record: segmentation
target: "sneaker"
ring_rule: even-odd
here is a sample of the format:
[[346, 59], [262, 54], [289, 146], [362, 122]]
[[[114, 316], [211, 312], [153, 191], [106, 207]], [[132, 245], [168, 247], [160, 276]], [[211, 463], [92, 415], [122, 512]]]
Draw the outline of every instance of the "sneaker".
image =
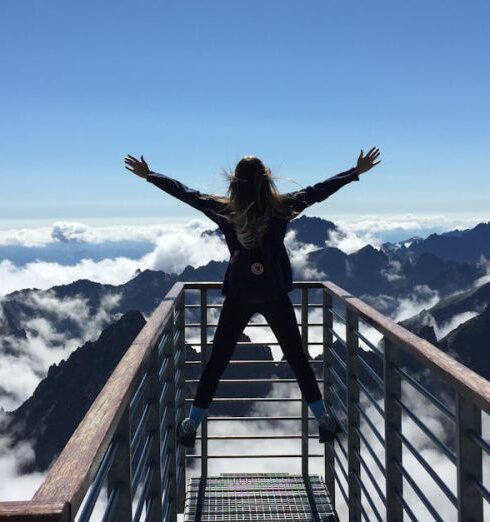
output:
[[323, 443], [332, 441], [335, 437], [336, 433], [339, 433], [340, 428], [336, 420], [332, 415], [324, 414], [319, 422], [319, 442]]
[[197, 431], [197, 428], [193, 420], [188, 417], [183, 419], [178, 423], [176, 433], [177, 442], [187, 447], [193, 447], [195, 443]]

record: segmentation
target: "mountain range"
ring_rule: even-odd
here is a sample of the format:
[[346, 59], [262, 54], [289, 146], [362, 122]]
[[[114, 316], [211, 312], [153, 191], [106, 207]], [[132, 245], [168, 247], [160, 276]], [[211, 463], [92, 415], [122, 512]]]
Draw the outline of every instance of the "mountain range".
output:
[[[32, 440], [36, 456], [32, 469], [44, 470], [60, 451], [147, 318], [176, 281], [199, 281], [222, 280], [227, 263], [212, 261], [205, 266], [196, 268], [189, 266], [179, 275], [149, 270], [137, 271], [132, 279], [121, 285], [100, 284], [84, 279], [45, 290], [23, 289], [4, 296], [1, 301], [2, 311], [0, 323], [0, 359], [24, 356], [18, 347], [44, 332], [40, 325], [49, 325], [51, 333], [46, 348], [54, 351], [69, 341], [81, 342], [63, 361], [50, 365], [47, 373], [37, 369], [39, 382], [33, 394], [18, 407], [6, 414], [0, 432], [8, 433], [14, 443], [23, 440]], [[485, 377], [490, 379], [490, 284], [486, 259], [490, 254], [490, 222], [480, 224], [472, 229], [431, 235], [425, 239], [413, 238], [396, 243], [384, 243], [379, 250], [368, 245], [349, 255], [328, 243], [332, 232], [339, 232], [334, 224], [325, 220], [303, 216], [290, 223], [296, 241], [314, 246], [303, 262], [321, 275], [312, 279], [330, 280], [361, 298], [386, 315], [395, 316], [401, 301], [421, 299], [413, 315], [399, 321], [406, 328], [435, 345]], [[235, 348], [233, 359], [264, 359], [272, 362], [258, 365], [240, 364], [228, 366], [222, 378], [292, 378], [291, 369], [285, 364], [274, 364], [271, 349], [265, 345]], [[214, 403], [213, 414], [228, 415], [248, 415], [249, 404]], [[216, 396], [243, 396], [243, 385], [220, 383]], [[188, 364], [185, 373], [187, 379], [199, 379], [200, 365]], [[254, 396], [266, 396], [272, 390], [269, 382], [254, 386]], [[87, 341], [83, 336], [90, 322], [97, 324], [98, 336]], [[379, 361], [373, 354], [365, 353], [366, 359], [376, 372], [381, 372]], [[201, 355], [187, 344], [187, 361], [198, 361]], [[0, 402], [12, 392], [4, 384], [0, 384]], [[74, 304], [82, 307], [85, 315], [82, 322]], [[296, 270], [293, 278], [305, 280], [304, 274]], [[186, 396], [191, 397], [195, 388], [188, 385]], [[69, 306], [73, 306], [73, 313], [60, 313]], [[195, 297], [189, 296], [189, 303], [197, 302]], [[219, 231], [208, 231], [203, 234], [219, 234]], [[431, 304], [430, 295], [435, 297], [435, 304]], [[243, 333], [241, 340], [251, 340]]]

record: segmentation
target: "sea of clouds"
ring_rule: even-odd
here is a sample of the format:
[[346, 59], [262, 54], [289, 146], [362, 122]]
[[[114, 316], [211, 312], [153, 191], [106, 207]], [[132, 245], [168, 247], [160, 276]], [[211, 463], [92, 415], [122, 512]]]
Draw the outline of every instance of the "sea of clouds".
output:
[[[183, 224], [163, 225], [159, 224], [94, 226], [79, 222], [64, 221], [41, 227], [0, 229], [0, 248], [9, 248], [9, 258], [0, 258], [0, 296], [25, 288], [47, 289], [55, 285], [64, 284], [83, 278], [102, 283], [123, 284], [133, 277], [136, 270], [152, 269], [178, 274], [188, 265], [199, 267], [213, 261], [226, 261], [229, 255], [226, 245], [217, 236], [204, 233], [215, 228], [211, 222], [195, 219]], [[6, 408], [17, 406], [30, 395], [51, 364], [67, 357], [76, 347], [97, 336], [110, 318], [118, 296], [107, 300], [95, 317], [87, 318], [83, 299], [59, 299], [47, 293], [42, 299], [34, 294], [37, 306], [90, 325], [82, 336], [72, 339], [63, 338], [45, 319], [25, 318], [26, 330], [30, 332], [20, 348], [20, 357], [1, 356], [0, 365], [0, 381], [8, 386], [12, 399]], [[398, 241], [415, 236], [423, 237], [433, 232], [469, 228], [482, 221], [474, 218], [448, 219], [443, 216], [409, 216], [397, 217], [369, 216], [364, 218], [335, 220], [341, 233], [332, 235], [326, 244], [351, 253], [368, 244], [378, 248], [385, 241]], [[8, 449], [8, 438], [4, 437], [0, 442], [0, 500], [26, 499], [31, 497], [43, 479], [43, 474], [20, 475], [18, 471], [21, 464], [33, 458], [33, 449], [27, 442], [13, 450]], [[410, 420], [403, 421], [411, 440], [440, 474], [447, 478], [448, 487], [455, 489], [454, 471], [443, 455], [429, 445]], [[416, 461], [408, 453], [403, 455], [409, 472], [414, 475], [430, 497], [444, 520], [455, 520], [454, 511], [438, 492], [437, 487]], [[436, 304], [439, 299], [438, 293], [423, 285], [414, 289], [413, 295], [400, 301], [394, 320], [402, 320]], [[293, 426], [286, 424], [220, 422], [211, 425], [210, 434], [248, 434], [251, 430], [258, 434], [290, 432]], [[233, 464], [236, 471], [300, 471], [299, 459], [236, 459]], [[406, 404], [441, 437], [448, 428], [443, 418], [411, 390], [404, 389]], [[322, 277], [320, 273], [306, 262], [306, 254], [316, 247], [299, 242], [293, 233], [288, 233], [285, 241], [295, 270], [306, 277]], [[274, 443], [266, 444], [261, 439], [245, 442], [228, 441], [220, 450], [228, 452], [275, 452]], [[257, 403], [255, 415], [289, 415], [297, 413], [298, 403]], [[75, 263], [68, 265], [63, 255], [81, 246], [99, 246], [97, 258], [82, 257]], [[434, 325], [438, 339], [477, 313], [470, 311], [453, 318], [444, 325]], [[254, 341], [274, 340], [268, 328], [247, 328], [246, 333]], [[299, 388], [277, 383], [270, 396], [296, 396]], [[142, 244], [143, 255], [120, 255], [122, 245], [128, 242]], [[43, 248], [51, 248], [60, 245], [60, 259], [43, 261]], [[229, 470], [229, 460], [211, 459], [213, 474]], [[379, 332], [364, 325], [363, 335], [374, 345], [380, 340]], [[285, 439], [281, 444], [281, 451], [295, 453], [299, 443]], [[363, 454], [380, 485], [383, 480], [369, 454]], [[36, 248], [39, 258], [27, 262], [21, 262], [28, 248]], [[321, 459], [311, 459], [311, 473], [323, 474]], [[360, 427], [374, 447], [377, 441], [364, 422]], [[346, 517], [345, 506], [337, 489], [338, 509], [342, 520]], [[421, 517], [427, 515], [409, 490], [408, 499], [419, 511]], [[376, 420], [376, 410], [366, 402], [366, 412]], [[319, 329], [310, 333], [310, 340], [321, 340]], [[313, 311], [310, 316], [311, 321], [320, 321], [320, 311]], [[272, 348], [275, 360], [282, 356], [280, 346]], [[395, 265], [385, 277], [397, 278], [397, 269]], [[376, 493], [364, 475], [370, 494], [376, 499]], [[344, 326], [335, 320], [334, 328], [341, 333]], [[485, 416], [484, 425], [486, 438], [490, 427]], [[311, 451], [321, 450], [313, 440]], [[260, 322], [264, 319], [256, 315], [251, 322]], [[374, 422], [382, 431], [381, 418]], [[311, 356], [315, 356], [319, 350], [310, 349]], [[0, 299], [0, 324], [3, 311]], [[484, 471], [488, 475], [488, 460]], [[210, 451], [216, 450], [210, 442]], [[101, 247], [105, 256], [100, 258]], [[190, 475], [198, 471], [190, 469]]]

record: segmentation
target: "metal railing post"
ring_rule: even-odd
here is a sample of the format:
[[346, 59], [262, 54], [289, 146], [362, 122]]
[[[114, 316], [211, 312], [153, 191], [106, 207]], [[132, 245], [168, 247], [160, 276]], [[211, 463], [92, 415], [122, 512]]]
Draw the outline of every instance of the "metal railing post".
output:
[[[333, 327], [333, 315], [331, 311], [333, 304], [333, 297], [324, 289], [322, 293], [323, 299], [322, 303], [323, 345], [323, 362], [322, 366], [323, 372], [323, 394], [327, 412], [332, 413], [334, 404], [331, 390], [332, 384], [332, 379], [330, 369], [333, 363], [333, 359], [331, 354], [333, 338], [331, 331]], [[334, 466], [334, 441], [324, 444], [325, 448], [325, 454], [324, 471], [325, 483], [329, 491], [332, 506], [335, 507], [335, 477], [333, 472]]]
[[171, 459], [169, 467], [169, 497], [171, 505], [169, 513], [172, 521], [177, 520], [177, 500], [178, 496], [176, 476], [177, 472], [177, 456], [176, 425], [176, 409], [175, 396], [176, 392], [175, 373], [175, 361], [174, 357], [176, 348], [175, 341], [176, 330], [174, 320], [172, 320], [170, 329], [171, 341], [169, 344], [169, 369], [168, 373], [169, 393], [169, 401], [167, 404], [169, 408], [169, 420], [168, 429], [170, 433], [169, 438], [169, 448]]
[[403, 521], [403, 509], [397, 498], [397, 493], [403, 498], [403, 477], [396, 463], [402, 464], [402, 441], [396, 434], [402, 431], [402, 419], [401, 410], [395, 399], [401, 400], [401, 377], [394, 371], [399, 363], [399, 348], [384, 335], [384, 403], [385, 425], [385, 474], [386, 516], [388, 522]]
[[[176, 369], [176, 373], [180, 371], [176, 389], [176, 396], [181, 396], [176, 404], [176, 423], [185, 417], [185, 361], [186, 357], [185, 346], [185, 293], [183, 290], [181, 295], [176, 302], [175, 309], [177, 313], [175, 328], [179, 335], [178, 342], [175, 348], [175, 355], [177, 356]], [[180, 445], [177, 451], [177, 463], [176, 463], [179, 479], [176, 485], [177, 491], [177, 509], [179, 513], [183, 513], [185, 506], [185, 491], [186, 463], [185, 452], [186, 448]]]
[[113, 491], [117, 489], [117, 495], [116, 504], [113, 511], [113, 519], [123, 522], [128, 522], [132, 520], [132, 503], [131, 480], [130, 434], [129, 405], [125, 410], [121, 419], [117, 430], [114, 436], [114, 441], [117, 442], [117, 448], [112, 465], [108, 472], [107, 479], [107, 498], [109, 499]]
[[358, 455], [360, 452], [360, 439], [358, 432], [360, 425], [360, 417], [358, 409], [355, 407], [359, 405], [359, 387], [356, 381], [358, 377], [358, 338], [353, 331], [358, 331], [358, 316], [356, 311], [346, 307], [346, 363], [347, 397], [347, 434], [348, 456], [348, 478], [349, 522], [359, 522], [361, 519], [361, 512], [359, 506], [361, 499], [360, 476], [360, 461]]
[[[309, 462], [308, 457], [309, 451], [308, 424], [309, 426], [308, 415], [309, 417], [307, 401], [303, 398], [301, 402], [302, 434], [301, 439], [302, 471], [303, 477], [308, 476], [309, 472]], [[305, 352], [308, 353], [308, 287], [301, 287], [301, 327], [302, 347]]]
[[[207, 289], [203, 287], [200, 294], [201, 301], [200, 302], [200, 319], [201, 329], [200, 333], [201, 345], [201, 372], [203, 371], [208, 359], [208, 350], [207, 305]], [[208, 438], [207, 440], [208, 433], [207, 416], [206, 414], [201, 423], [201, 478], [206, 479], [208, 474]]]
[[[161, 500], [162, 492], [161, 470], [160, 467], [161, 458], [159, 429], [161, 416], [160, 411], [160, 393], [159, 368], [158, 345], [153, 347], [150, 358], [145, 389], [145, 398], [150, 408], [149, 413], [147, 429], [148, 433], [152, 435], [148, 458], [148, 466], [153, 466], [154, 470], [150, 483], [148, 494], [148, 499], [152, 498], [150, 514], [145, 518], [150, 522], [161, 522], [162, 518]], [[146, 506], [149, 505], [147, 500]]]
[[472, 484], [472, 480], [482, 481], [482, 449], [472, 441], [469, 435], [471, 431], [478, 436], [481, 436], [481, 411], [476, 405], [461, 394], [457, 392], [456, 397], [457, 457], [458, 522], [470, 521], [475, 522], [483, 521], [483, 504], [482, 497]]
[[172, 505], [175, 492], [173, 488], [172, 475], [175, 471], [174, 460], [174, 445], [175, 445], [173, 433], [175, 419], [175, 415], [173, 393], [173, 376], [171, 373], [172, 343], [173, 328], [171, 324], [168, 324], [161, 336], [160, 343], [164, 343], [163, 347], [160, 353], [159, 362], [160, 368], [163, 373], [160, 376], [160, 410], [161, 414], [160, 423], [160, 436], [161, 454], [160, 469], [162, 485], [162, 505], [163, 515], [169, 508], [169, 504]]

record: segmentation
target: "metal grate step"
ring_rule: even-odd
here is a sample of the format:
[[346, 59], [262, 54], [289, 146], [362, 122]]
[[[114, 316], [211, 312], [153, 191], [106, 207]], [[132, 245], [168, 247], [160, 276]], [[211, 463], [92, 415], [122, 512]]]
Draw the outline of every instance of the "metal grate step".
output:
[[184, 515], [184, 522], [213, 522], [278, 521], [313, 522], [336, 521], [337, 518], [332, 508], [329, 495], [322, 477], [311, 474], [305, 481], [302, 475], [293, 475], [286, 473], [223, 473], [219, 476], [209, 477], [205, 480], [198, 477], [188, 479], [186, 485], [186, 495]]

